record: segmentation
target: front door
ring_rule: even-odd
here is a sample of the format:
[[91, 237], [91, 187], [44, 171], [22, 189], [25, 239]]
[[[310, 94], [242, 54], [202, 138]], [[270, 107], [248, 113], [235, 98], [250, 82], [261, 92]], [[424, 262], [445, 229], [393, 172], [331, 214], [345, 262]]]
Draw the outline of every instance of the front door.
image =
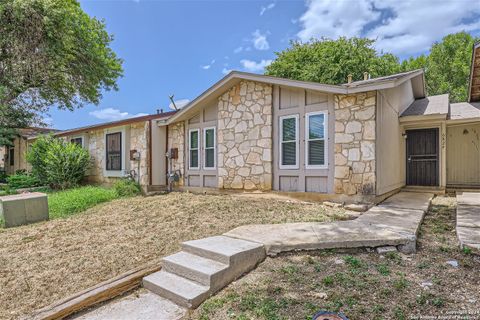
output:
[[420, 186], [439, 186], [439, 149], [438, 128], [434, 128], [432, 129], [425, 129], [407, 130], [407, 142], [406, 144], [407, 148], [406, 152], [407, 158], [407, 168], [406, 172], [407, 176], [407, 185]]

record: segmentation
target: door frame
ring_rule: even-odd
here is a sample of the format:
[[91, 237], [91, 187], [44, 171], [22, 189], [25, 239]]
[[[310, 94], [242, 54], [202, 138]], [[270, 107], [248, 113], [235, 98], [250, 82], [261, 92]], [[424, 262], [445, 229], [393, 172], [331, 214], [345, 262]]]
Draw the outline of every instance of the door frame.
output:
[[447, 155], [446, 144], [446, 124], [445, 120], [441, 119], [442, 120], [421, 120], [401, 123], [401, 132], [403, 137], [405, 138], [404, 153], [405, 160], [403, 162], [404, 176], [405, 180], [404, 183], [406, 186], [406, 181], [407, 161], [406, 156], [407, 152], [406, 139], [406, 131], [410, 130], [421, 129], [430, 129], [439, 128], [439, 150], [440, 154], [439, 161], [439, 189], [446, 189], [446, 159]]
[[440, 152], [441, 148], [440, 133], [440, 128], [417, 128], [411, 129], [406, 130], [407, 139], [408, 140], [408, 131], [434, 131], [436, 135], [436, 152], [435, 167], [436, 175], [435, 184], [431, 185], [419, 185], [409, 184], [408, 182], [410, 174], [409, 169], [409, 154], [408, 149], [409, 143], [407, 141], [405, 145], [406, 149], [405, 155], [406, 167], [406, 185], [409, 186], [435, 187], [439, 187], [441, 178], [440, 165], [440, 159], [441, 155]]

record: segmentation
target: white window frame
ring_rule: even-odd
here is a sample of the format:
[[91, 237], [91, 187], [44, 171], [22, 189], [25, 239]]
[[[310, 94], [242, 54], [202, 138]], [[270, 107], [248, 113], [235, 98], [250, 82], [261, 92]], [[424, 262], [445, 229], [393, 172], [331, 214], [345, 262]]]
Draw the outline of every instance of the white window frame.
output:
[[[203, 128], [203, 153], [202, 151], [203, 159], [203, 169], [206, 170], [216, 170], [216, 150], [217, 148], [216, 143], [217, 145], [216, 136], [216, 127], [212, 126], [213, 127], [207, 127]], [[206, 142], [206, 131], [208, 130], [212, 130], [213, 128], [214, 142], [213, 140], [214, 160], [214, 166], [212, 167], [206, 167], [206, 149], [207, 151]], [[208, 148], [211, 149], [213, 148]]]
[[[114, 128], [108, 128], [104, 130], [103, 140], [105, 149], [103, 151], [105, 156], [105, 160], [103, 164], [103, 177], [126, 177], [126, 156], [127, 152], [126, 145], [126, 127], [116, 127]], [[106, 167], [107, 163], [106, 159], [106, 155], [107, 143], [106, 145], [107, 138], [107, 134], [118, 133], [119, 131], [121, 134], [121, 146], [122, 150], [121, 169], [119, 170], [107, 170]]]
[[[305, 114], [305, 163], [306, 169], [328, 169], [328, 111], [317, 111], [315, 112], [310, 112]], [[309, 141], [320, 141], [324, 140], [324, 165], [309, 165]], [[309, 139], [309, 120], [310, 116], [321, 115], [320, 114], [324, 115], [324, 139]]]
[[72, 136], [69, 138], [69, 142], [72, 143], [71, 140], [80, 138], [81, 140], [81, 144], [82, 148], [85, 148], [85, 137], [83, 135], [79, 135], [77, 136]]
[[[292, 115], [287, 115], [279, 117], [280, 124], [279, 125], [279, 130], [280, 128], [279, 135], [279, 168], [282, 169], [299, 169], [299, 114], [296, 114]], [[282, 163], [282, 159], [283, 143], [286, 142], [294, 142], [292, 141], [283, 141], [283, 120], [290, 119], [292, 118], [296, 119], [295, 120], [295, 126], [296, 132], [295, 136], [296, 148], [296, 160], [295, 165], [283, 165]]]
[[[188, 166], [189, 170], [199, 170], [200, 168], [200, 160], [201, 148], [200, 129], [196, 128], [197, 129], [189, 129], [188, 134], [188, 147], [189, 145], [188, 152]], [[198, 166], [196, 167], [192, 167], [191, 164], [191, 149], [192, 151], [191, 144], [191, 133], [193, 132], [197, 132], [198, 145], [196, 149], [192, 149], [198, 151], [197, 154], [197, 162]]]

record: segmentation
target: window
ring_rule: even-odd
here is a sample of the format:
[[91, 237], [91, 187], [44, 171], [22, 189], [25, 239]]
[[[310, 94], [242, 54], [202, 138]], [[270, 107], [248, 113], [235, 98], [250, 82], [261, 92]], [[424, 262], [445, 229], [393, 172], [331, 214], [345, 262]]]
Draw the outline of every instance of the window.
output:
[[298, 152], [299, 148], [298, 137], [298, 115], [293, 115], [289, 116], [280, 117], [280, 169], [298, 169]]
[[14, 166], [14, 150], [15, 150], [14, 148], [10, 148], [9, 151], [9, 164], [10, 166]]
[[306, 114], [306, 132], [305, 136], [306, 146], [306, 164], [307, 168], [317, 168], [326, 167], [326, 143], [327, 139], [326, 138], [327, 132], [326, 128], [327, 120], [327, 114], [324, 112], [314, 112]]
[[82, 147], [83, 147], [83, 138], [81, 137], [76, 137], [71, 139], [70, 138], [70, 142], [74, 144], [76, 144]]
[[117, 171], [122, 170], [122, 132], [117, 132], [113, 133], [106, 134], [106, 171]]
[[189, 168], [192, 169], [199, 169], [199, 129], [189, 130]]
[[207, 169], [214, 169], [216, 164], [215, 157], [216, 141], [215, 132], [215, 128], [213, 127], [211, 128], [205, 128], [204, 131], [204, 168]]

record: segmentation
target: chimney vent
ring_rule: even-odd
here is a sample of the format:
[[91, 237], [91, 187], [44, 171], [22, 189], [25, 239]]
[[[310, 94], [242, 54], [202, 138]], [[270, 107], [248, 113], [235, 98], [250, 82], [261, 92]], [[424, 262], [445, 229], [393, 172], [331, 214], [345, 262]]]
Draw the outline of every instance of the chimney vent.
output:
[[368, 72], [364, 72], [363, 76], [364, 74], [364, 80], [368, 80], [370, 77], [369, 78], [369, 73]]
[[352, 83], [352, 74], [348, 74], [347, 78], [347, 82], [348, 84]]

